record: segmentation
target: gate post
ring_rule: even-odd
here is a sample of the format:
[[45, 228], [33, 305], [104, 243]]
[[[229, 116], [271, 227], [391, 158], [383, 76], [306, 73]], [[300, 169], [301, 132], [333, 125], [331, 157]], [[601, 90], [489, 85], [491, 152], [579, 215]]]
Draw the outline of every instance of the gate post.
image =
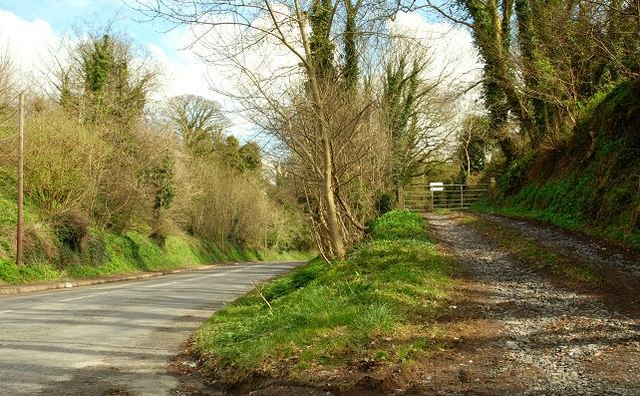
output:
[[461, 183], [460, 188], [460, 193], [461, 205], [461, 209], [464, 209], [464, 199], [463, 186]]
[[495, 199], [497, 192], [496, 183], [496, 179], [493, 177], [490, 178], [489, 191], [489, 202], [492, 203]]

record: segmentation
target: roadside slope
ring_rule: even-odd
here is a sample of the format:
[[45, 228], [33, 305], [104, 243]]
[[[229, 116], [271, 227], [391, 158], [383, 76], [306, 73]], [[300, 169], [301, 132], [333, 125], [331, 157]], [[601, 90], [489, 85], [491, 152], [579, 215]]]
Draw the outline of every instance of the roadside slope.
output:
[[637, 131], [640, 120], [640, 81], [624, 81], [584, 103], [575, 130], [551, 149], [539, 149], [513, 162], [498, 179], [498, 184], [503, 194], [491, 207], [477, 207], [485, 212], [492, 211], [509, 216], [531, 218], [569, 229], [577, 229], [622, 243], [636, 250], [640, 250], [640, 162], [637, 157], [640, 152], [640, 135]]

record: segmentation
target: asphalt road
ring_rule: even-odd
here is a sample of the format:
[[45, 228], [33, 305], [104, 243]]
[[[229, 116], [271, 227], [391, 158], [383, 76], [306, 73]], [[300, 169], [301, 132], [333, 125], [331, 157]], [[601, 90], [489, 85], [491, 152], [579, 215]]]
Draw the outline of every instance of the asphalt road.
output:
[[0, 298], [0, 395], [88, 395], [121, 394], [160, 395], [167, 394], [178, 385], [176, 378], [166, 374], [168, 360], [179, 353], [181, 344], [205, 320], [215, 311], [252, 289], [252, 282], [259, 282], [290, 270], [300, 263], [264, 263], [260, 264], [242, 264], [201, 271], [170, 275], [151, 279]]

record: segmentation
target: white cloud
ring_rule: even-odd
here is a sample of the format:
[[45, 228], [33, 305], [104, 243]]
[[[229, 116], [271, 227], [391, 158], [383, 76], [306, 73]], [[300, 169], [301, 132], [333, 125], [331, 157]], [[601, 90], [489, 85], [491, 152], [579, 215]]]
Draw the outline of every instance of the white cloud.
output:
[[0, 52], [8, 54], [14, 65], [15, 69], [23, 82], [43, 82], [50, 66], [52, 61], [54, 48], [58, 45], [60, 38], [46, 21], [39, 19], [28, 21], [23, 19], [8, 11], [0, 10]]
[[165, 50], [154, 44], [149, 44], [148, 48], [152, 56], [158, 63], [162, 71], [161, 86], [161, 90], [156, 94], [159, 98], [187, 94], [192, 94], [210, 98], [215, 96], [209, 88], [205, 78], [207, 71], [206, 66], [201, 63], [192, 55], [188, 53], [179, 53], [178, 57], [173, 59], [168, 56]]
[[[147, 48], [163, 70], [161, 91], [154, 95], [154, 100], [182, 94], [194, 94], [218, 101], [227, 110], [234, 125], [229, 130], [243, 138], [251, 138], [252, 126], [237, 113], [238, 104], [223, 93], [228, 92], [238, 92], [237, 84], [243, 80], [232, 67], [222, 65], [219, 57], [211, 47], [220, 44], [220, 40], [227, 41], [237, 39], [240, 35], [229, 26], [226, 31], [209, 34], [201, 41], [194, 44], [195, 38], [202, 31], [180, 28], [160, 36], [165, 48], [175, 48], [173, 52], [155, 44], [147, 44]], [[480, 78], [481, 66], [470, 34], [465, 30], [441, 23], [431, 23], [417, 13], [399, 13], [390, 27], [401, 30], [423, 42], [431, 58], [432, 73], [441, 73], [443, 69], [450, 75], [450, 79], [458, 83], [470, 83]], [[0, 10], [0, 51], [9, 53], [21, 74], [30, 79], [45, 83], [44, 77], [53, 60], [54, 52], [60, 45], [61, 35], [55, 32], [48, 22], [41, 19], [25, 20], [8, 11]], [[294, 71], [298, 61], [289, 51], [271, 43], [244, 54], [243, 64], [255, 70], [258, 76], [264, 75], [266, 80], [280, 70], [290, 68]], [[207, 64], [199, 56], [211, 56]], [[76, 0], [83, 3], [87, 0]]]
[[445, 74], [450, 83], [464, 85], [472, 84], [480, 79], [482, 71], [482, 64], [470, 33], [466, 30], [446, 23], [430, 23], [422, 16], [415, 12], [408, 13], [400, 11], [394, 21], [389, 23], [390, 29], [396, 33], [416, 39], [423, 45], [430, 60], [428, 75], [433, 77]]

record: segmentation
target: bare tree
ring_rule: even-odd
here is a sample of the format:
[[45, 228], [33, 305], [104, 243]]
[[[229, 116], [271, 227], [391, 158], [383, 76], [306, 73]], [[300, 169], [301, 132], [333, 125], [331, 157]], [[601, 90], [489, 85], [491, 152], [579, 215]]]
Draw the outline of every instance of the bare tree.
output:
[[476, 114], [469, 114], [464, 119], [458, 131], [457, 137], [459, 144], [459, 154], [462, 164], [462, 169], [465, 181], [467, 181], [471, 175], [480, 171], [484, 166], [486, 158], [485, 151], [487, 144], [490, 139], [489, 121], [486, 115]]
[[219, 103], [199, 96], [191, 95], [183, 95], [170, 98], [162, 112], [162, 116], [169, 124], [171, 128], [181, 139], [183, 143], [192, 153], [200, 155], [212, 153], [215, 148], [215, 144], [222, 141], [224, 130], [231, 125], [230, 120], [223, 113]]
[[0, 52], [0, 114], [9, 107], [11, 102], [11, 97], [13, 93], [14, 89], [14, 83], [13, 76], [14, 72], [13, 65], [12, 61], [8, 53], [4, 52]]
[[[200, 34], [201, 43], [209, 50], [207, 60], [217, 59], [241, 72], [245, 83], [236, 95], [259, 125], [286, 146], [306, 172], [299, 175], [305, 195], [316, 212], [314, 216], [315, 229], [328, 243], [319, 242], [326, 257], [343, 257], [349, 242], [356, 239], [354, 235], [364, 229], [351, 204], [346, 198], [347, 190], [362, 181], [364, 167], [375, 161], [371, 153], [377, 141], [366, 134], [376, 129], [367, 127], [374, 100], [362, 90], [355, 92], [353, 86], [359, 75], [352, 62], [356, 59], [356, 49], [353, 45], [355, 20], [367, 20], [362, 14], [374, 15], [378, 3], [371, 2], [365, 7], [362, 1], [352, 2], [340, 0], [283, 0], [274, 2], [250, 1], [240, 3], [195, 1], [166, 1], [140, 6], [148, 15], [165, 18], [175, 23], [193, 25]], [[346, 37], [345, 53], [346, 67], [335, 67], [337, 57], [334, 49]], [[249, 53], [268, 47], [268, 55], [261, 59]], [[345, 30], [338, 24], [345, 20]], [[272, 63], [264, 66], [265, 59]]]

